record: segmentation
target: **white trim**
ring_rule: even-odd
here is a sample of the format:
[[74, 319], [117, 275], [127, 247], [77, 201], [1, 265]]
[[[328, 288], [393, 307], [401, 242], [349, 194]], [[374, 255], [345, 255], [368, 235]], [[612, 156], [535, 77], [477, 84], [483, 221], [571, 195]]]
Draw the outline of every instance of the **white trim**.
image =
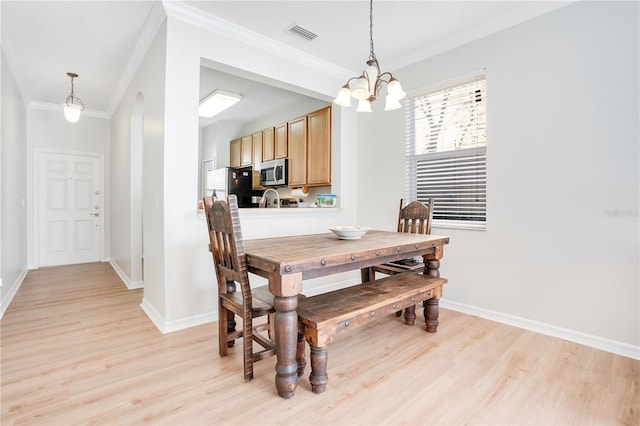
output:
[[217, 311], [207, 313], [171, 321], [166, 321], [164, 324], [164, 329], [163, 333], [169, 333], [209, 323], [216, 322], [218, 319], [218, 315]]
[[155, 2], [148, 16], [140, 35], [123, 71], [112, 97], [107, 110], [108, 117], [111, 117], [115, 111], [139, 67], [148, 49], [151, 45], [161, 25], [166, 20], [166, 15], [161, 2]]
[[172, 321], [166, 321], [148, 301], [145, 297], [140, 306], [150, 319], [156, 326], [161, 333], [165, 334], [181, 330], [200, 325], [217, 321], [218, 317], [217, 311], [215, 311], [178, 320]]
[[165, 321], [164, 319], [147, 299], [143, 297], [143, 299], [140, 306], [149, 318], [159, 330], [160, 332], [165, 333], [164, 329], [164, 325]]
[[144, 281], [138, 281], [132, 282], [131, 280], [124, 272], [115, 261], [111, 258], [107, 259], [107, 260], [112, 267], [126, 286], [129, 290], [136, 289], [144, 288]]
[[440, 302], [441, 307], [491, 320], [554, 337], [559, 338], [637, 360], [640, 360], [640, 346], [635, 346], [630, 344], [601, 337], [532, 320], [457, 302], [441, 299]]
[[24, 269], [18, 276], [11, 287], [10, 287], [8, 292], [2, 300], [0, 307], [0, 319], [2, 318], [6, 310], [12, 301], [27, 275], [28, 271], [27, 269]]
[[[27, 108], [50, 111], [58, 112], [63, 113], [63, 109], [62, 102], [59, 104], [54, 104], [45, 102], [37, 101], [32, 101], [28, 104]], [[83, 115], [84, 116], [105, 119], [109, 119], [110, 117], [107, 113], [100, 111], [88, 109], [85, 108], [81, 114], [81, 119]]]
[[487, 67], [481, 68], [467, 72], [442, 80], [438, 80], [437, 82], [416, 88], [408, 91], [406, 97], [411, 98], [423, 96], [446, 89], [450, 87], [462, 84], [478, 79], [485, 78], [487, 81], [487, 85], [489, 84], [487, 72]]

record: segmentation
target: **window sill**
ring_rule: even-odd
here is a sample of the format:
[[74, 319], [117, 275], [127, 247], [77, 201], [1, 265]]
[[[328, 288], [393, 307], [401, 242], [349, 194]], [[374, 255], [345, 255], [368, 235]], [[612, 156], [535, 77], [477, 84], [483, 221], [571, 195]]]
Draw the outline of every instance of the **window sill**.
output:
[[452, 229], [468, 230], [479, 231], [486, 231], [486, 223], [470, 223], [451, 221], [438, 220], [434, 220], [432, 226], [433, 228]]

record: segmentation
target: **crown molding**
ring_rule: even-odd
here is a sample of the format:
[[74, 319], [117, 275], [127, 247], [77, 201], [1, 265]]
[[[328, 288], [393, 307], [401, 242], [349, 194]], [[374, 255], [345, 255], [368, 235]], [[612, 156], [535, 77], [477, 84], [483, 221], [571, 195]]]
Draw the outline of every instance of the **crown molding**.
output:
[[156, 1], [150, 11], [140, 35], [123, 71], [120, 79], [109, 104], [106, 114], [111, 118], [132, 80], [148, 49], [152, 43], [159, 29], [166, 18], [166, 14], [161, 2]]
[[[58, 112], [63, 113], [63, 108], [62, 103], [58, 104], [54, 104], [45, 102], [37, 101], [31, 101], [26, 108]], [[104, 119], [109, 119], [110, 115], [106, 113], [106, 112], [88, 109], [85, 108], [82, 112], [82, 116]]]
[[189, 24], [203, 29], [209, 32], [218, 34], [255, 48], [334, 77], [341, 80], [353, 75], [353, 71], [336, 65], [312, 55], [302, 50], [294, 48], [284, 43], [276, 41], [249, 29], [205, 12], [192, 6], [179, 2], [163, 0], [163, 4], [167, 15]]

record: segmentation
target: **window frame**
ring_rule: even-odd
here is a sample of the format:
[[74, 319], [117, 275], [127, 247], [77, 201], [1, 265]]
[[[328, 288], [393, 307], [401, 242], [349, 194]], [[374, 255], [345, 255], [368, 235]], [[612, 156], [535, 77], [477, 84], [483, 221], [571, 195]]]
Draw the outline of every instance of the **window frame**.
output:
[[[482, 178], [484, 189], [484, 220], [462, 220], [433, 218], [433, 227], [473, 230], [487, 230], [487, 218], [487, 160], [488, 134], [484, 144], [473, 147], [454, 149], [445, 151], [416, 154], [416, 100], [431, 95], [439, 93], [454, 88], [464, 86], [477, 81], [484, 81], [485, 92], [483, 97], [485, 118], [485, 131], [486, 133], [487, 87], [487, 78], [485, 70], [478, 72], [442, 83], [432, 87], [420, 89], [408, 96], [405, 108], [405, 132], [406, 187], [405, 191], [407, 198], [417, 200], [419, 191], [418, 184], [418, 165], [420, 161], [448, 158], [463, 158], [475, 152], [481, 160], [477, 160], [474, 165], [483, 164], [482, 171]], [[436, 204], [435, 211], [437, 211], [437, 198], [435, 198]]]

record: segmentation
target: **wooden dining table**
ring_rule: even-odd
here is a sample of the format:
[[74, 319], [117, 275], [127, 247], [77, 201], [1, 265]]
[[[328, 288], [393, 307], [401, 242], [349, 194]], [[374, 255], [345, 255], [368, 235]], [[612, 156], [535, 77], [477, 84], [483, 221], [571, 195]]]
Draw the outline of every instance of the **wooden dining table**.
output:
[[[244, 246], [248, 268], [250, 272], [268, 279], [269, 289], [275, 296], [275, 340], [277, 361], [275, 383], [278, 394], [285, 399], [294, 396], [297, 385], [297, 370], [296, 355], [298, 320], [296, 311], [298, 304], [298, 295], [303, 292], [304, 280], [360, 269], [362, 280], [366, 281], [370, 279], [373, 266], [410, 257], [422, 256], [425, 261], [424, 273], [433, 276], [439, 276], [440, 259], [443, 255], [443, 246], [449, 242], [449, 237], [443, 236], [371, 230], [360, 238], [353, 240], [342, 240], [332, 233], [326, 233], [245, 240]], [[435, 316], [437, 319], [437, 302], [435, 308]]]

